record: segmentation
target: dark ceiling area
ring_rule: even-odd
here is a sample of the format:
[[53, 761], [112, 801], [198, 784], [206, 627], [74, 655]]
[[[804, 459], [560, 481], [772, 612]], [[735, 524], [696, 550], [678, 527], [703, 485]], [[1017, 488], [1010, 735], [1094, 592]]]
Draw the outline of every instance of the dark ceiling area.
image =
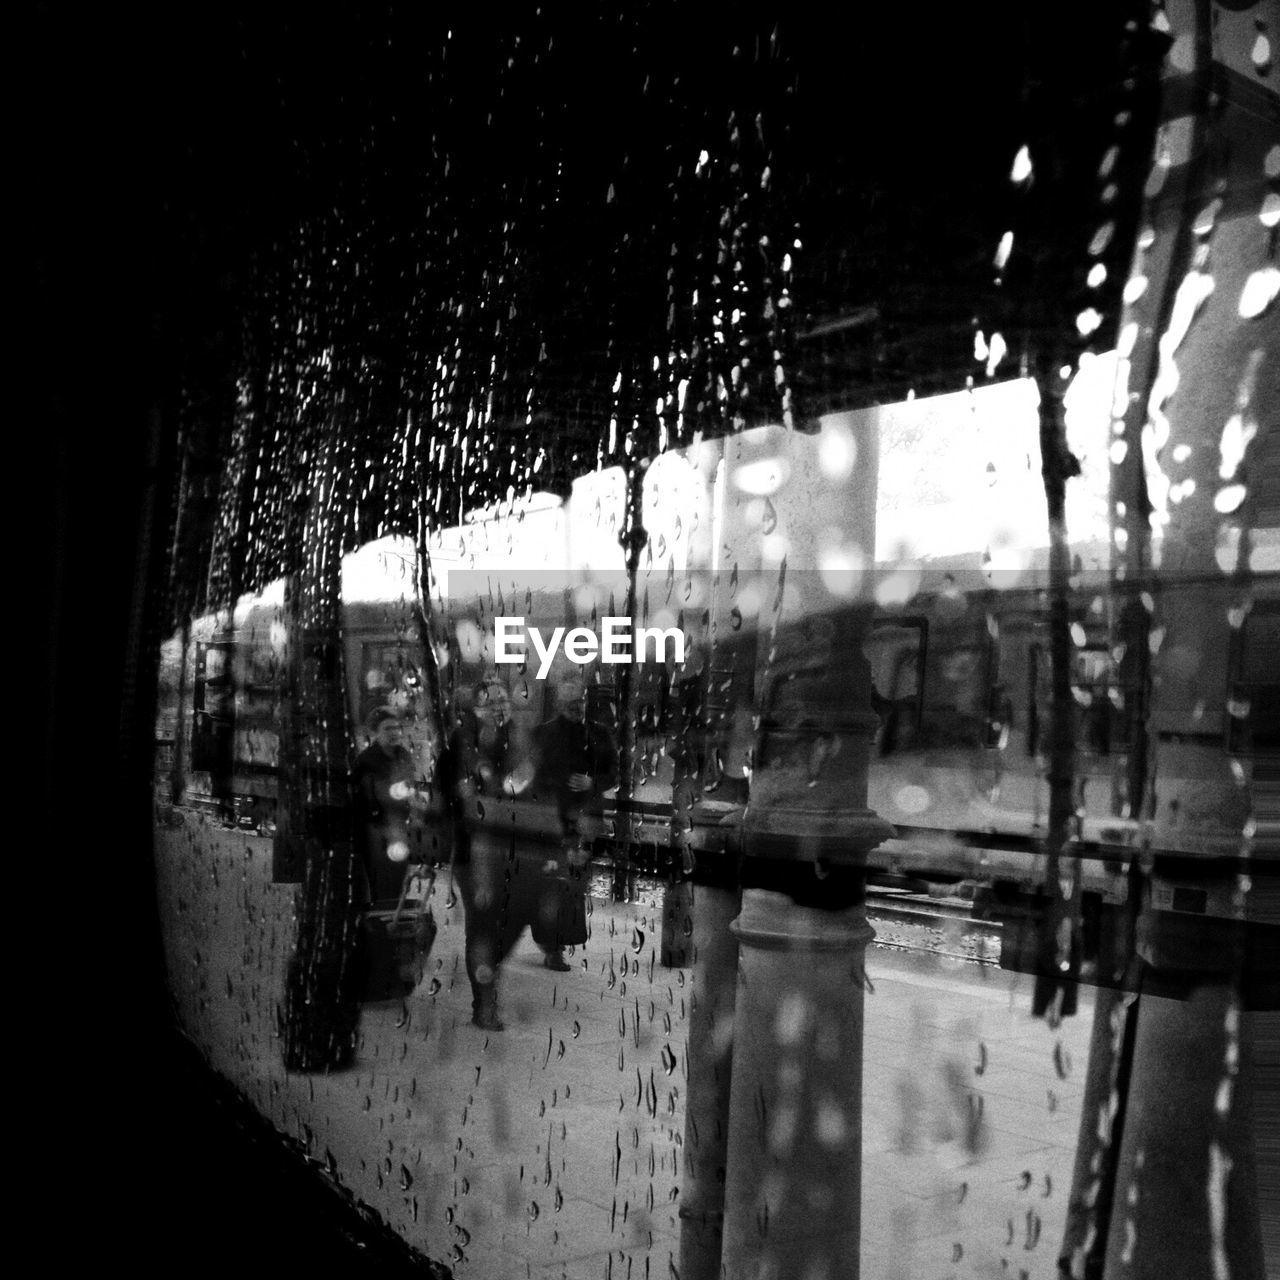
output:
[[[461, 383], [493, 379], [507, 418], [521, 419], [531, 387], [546, 421], [593, 443], [620, 368], [636, 405], [653, 403], [645, 366], [673, 348], [685, 354], [706, 422], [777, 417], [773, 351], [781, 348], [801, 419], [840, 400], [868, 401], [960, 385], [972, 370], [973, 328], [1044, 322], [996, 291], [993, 251], [1005, 229], [1024, 231], [1006, 283], [1056, 270], [1042, 259], [1073, 256], [1083, 270], [1100, 192], [1094, 170], [1109, 144], [1149, 138], [1142, 88], [1160, 46], [1129, 5], [1092, 3], [1069, 11], [1010, 3], [918, 13], [906, 6], [692, 5], [667, 1], [588, 11], [528, 9], [514, 17], [406, 6], [207, 11], [201, 18], [167, 16], [140, 36], [154, 51], [123, 91], [140, 96], [136, 136], [121, 140], [139, 159], [158, 299], [193, 397], [225, 400], [226, 369], [277, 355], [272, 308], [324, 314], [316, 339], [345, 349], [352, 369], [378, 368], [399, 387], [425, 382], [436, 353], [462, 342]], [[738, 300], [747, 314], [725, 352], [709, 351], [707, 311]], [[1037, 143], [1038, 171], [1030, 199], [1007, 180], [1012, 156], [1024, 142]], [[750, 363], [727, 410], [714, 396], [716, 378], [744, 358]], [[798, 242], [789, 279], [779, 280], [780, 247]], [[792, 299], [788, 314], [767, 313], [784, 282]]]
[[[1162, 43], [1126, 4], [1073, 6], [1069, 23], [1040, 6], [1003, 4], [921, 17], [901, 7], [702, 6], [658, 1], [610, 10], [527, 10], [507, 18], [394, 6], [167, 15], [140, 36], [119, 92], [133, 108], [118, 144], [137, 181], [119, 190], [139, 231], [136, 301], [150, 309], [157, 409], [180, 444], [186, 501], [173, 541], [191, 583], [246, 583], [281, 572], [296, 541], [289, 508], [322, 439], [335, 442], [341, 474], [365, 476], [345, 543], [409, 525], [424, 501], [440, 523], [525, 486], [557, 488], [582, 470], [706, 435], [779, 420], [804, 429], [824, 412], [959, 389], [984, 373], [974, 359], [975, 334], [1001, 331], [1011, 354], [994, 376], [1013, 376], [1046, 350], [1067, 361], [1083, 346], [1073, 322], [1086, 299], [1113, 320], [1154, 121], [1154, 73]], [[265, 475], [245, 503], [259, 514], [257, 542], [242, 553], [211, 545], [209, 527], [230, 466]], [[1088, 245], [1102, 220], [1117, 223], [1107, 255], [1111, 287], [1087, 291]], [[1011, 182], [1011, 160], [1024, 144], [1035, 158], [1032, 179]], [[1113, 146], [1121, 157], [1104, 184], [1099, 159]], [[994, 262], [1004, 233], [1015, 233], [1008, 263]], [[1088, 340], [1105, 346], [1113, 329], [1105, 322]]]

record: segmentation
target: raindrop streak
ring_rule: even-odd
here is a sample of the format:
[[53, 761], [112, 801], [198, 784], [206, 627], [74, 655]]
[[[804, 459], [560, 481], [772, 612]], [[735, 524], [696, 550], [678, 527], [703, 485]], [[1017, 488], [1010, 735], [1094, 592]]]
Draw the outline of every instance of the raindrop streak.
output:
[[1038, 1244], [1042, 1228], [1042, 1222], [1040, 1216], [1032, 1210], [1028, 1210], [1026, 1217], [1026, 1238], [1024, 1244], [1024, 1250], [1029, 1251], [1034, 1250]]
[[1071, 1058], [1060, 1039], [1054, 1043], [1053, 1060], [1055, 1069], [1059, 1078], [1063, 1080], [1067, 1079], [1071, 1070]]

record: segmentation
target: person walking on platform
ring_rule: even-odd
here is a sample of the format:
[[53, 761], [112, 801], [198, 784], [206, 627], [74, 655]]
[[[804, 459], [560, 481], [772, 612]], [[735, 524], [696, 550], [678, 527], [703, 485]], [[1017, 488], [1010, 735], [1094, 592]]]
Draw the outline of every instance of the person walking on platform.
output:
[[475, 686], [472, 706], [462, 711], [441, 764], [442, 780], [453, 796], [453, 874], [465, 911], [465, 965], [472, 992], [472, 1021], [478, 1028], [495, 1031], [504, 1029], [497, 1012], [497, 985], [500, 968], [526, 924], [520, 912], [511, 910], [506, 858], [491, 838], [477, 838], [485, 799], [511, 793], [511, 741], [508, 693], [503, 685], [491, 677]]
[[600, 812], [602, 795], [617, 782], [618, 756], [616, 745], [607, 727], [586, 720], [586, 688], [581, 678], [568, 677], [556, 689], [557, 715], [534, 731], [532, 796], [539, 802], [556, 806], [560, 835], [560, 849], [545, 861], [532, 925], [534, 939], [543, 950], [545, 967], [560, 972], [569, 969], [563, 947], [586, 941], [585, 868], [589, 856], [582, 846], [580, 822], [583, 815]]
[[368, 722], [374, 740], [359, 754], [350, 775], [355, 833], [363, 856], [369, 902], [393, 899], [398, 895], [404, 873], [403, 865], [410, 857], [411, 826], [414, 809], [422, 803], [418, 787], [418, 766], [404, 744], [404, 729], [398, 713], [388, 705], [375, 708]]

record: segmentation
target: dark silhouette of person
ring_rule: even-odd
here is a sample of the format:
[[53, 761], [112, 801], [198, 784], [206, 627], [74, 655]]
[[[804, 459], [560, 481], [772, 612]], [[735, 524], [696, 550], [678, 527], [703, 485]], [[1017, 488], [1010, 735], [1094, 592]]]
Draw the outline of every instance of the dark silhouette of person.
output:
[[367, 900], [376, 902], [397, 897], [411, 850], [411, 816], [419, 799], [417, 765], [404, 744], [404, 729], [398, 713], [388, 705], [376, 708], [367, 721], [374, 739], [358, 756], [350, 775], [353, 804], [354, 828], [367, 880]]
[[568, 970], [563, 947], [586, 941], [584, 870], [589, 857], [581, 842], [580, 820], [584, 813], [599, 812], [602, 794], [617, 782], [618, 752], [612, 736], [604, 726], [586, 721], [586, 689], [582, 680], [572, 676], [561, 683], [556, 692], [557, 715], [534, 730], [532, 795], [540, 802], [554, 804], [559, 822], [560, 846], [544, 860], [542, 888], [536, 903], [532, 934], [544, 952], [544, 965], [552, 970]]
[[507, 689], [491, 677], [475, 686], [472, 706], [461, 712], [441, 764], [444, 782], [453, 796], [453, 877], [463, 903], [465, 915], [465, 965], [472, 992], [472, 1022], [480, 1028], [497, 1032], [504, 1028], [497, 1011], [497, 986], [501, 966], [527, 923], [511, 899], [508, 858], [495, 839], [481, 835], [485, 798], [509, 794], [512, 750]]

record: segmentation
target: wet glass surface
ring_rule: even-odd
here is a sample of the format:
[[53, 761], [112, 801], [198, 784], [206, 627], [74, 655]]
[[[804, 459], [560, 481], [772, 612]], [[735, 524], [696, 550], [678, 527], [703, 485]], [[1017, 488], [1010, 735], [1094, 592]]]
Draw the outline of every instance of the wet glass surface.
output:
[[[299, 132], [300, 165], [337, 203], [304, 213], [256, 260], [240, 298], [245, 340], [220, 412], [185, 408], [154, 740], [156, 887], [177, 1021], [208, 1061], [331, 1181], [453, 1275], [488, 1277], [839, 1277], [1259, 1275], [1276, 1257], [1276, 694], [1280, 655], [1275, 466], [1276, 96], [1269, 6], [1178, 3], [1137, 18], [1065, 17], [1062, 57], [989, 55], [992, 138], [911, 164], [906, 125], [862, 145], [865, 173], [830, 131], [841, 95], [821, 23], [771, 14], [672, 47], [656, 10], [561, 25], [540, 10], [509, 29], [410, 30], [388, 19], [387, 56], [351, 55], [366, 73], [413, 64], [439, 114], [395, 114], [401, 93], [358, 78], [336, 125]], [[944, 26], [919, 37], [921, 68], [949, 87]], [[1103, 90], [1073, 97], [1086, 46], [1101, 37]], [[595, 104], [601, 145], [575, 131]]]

